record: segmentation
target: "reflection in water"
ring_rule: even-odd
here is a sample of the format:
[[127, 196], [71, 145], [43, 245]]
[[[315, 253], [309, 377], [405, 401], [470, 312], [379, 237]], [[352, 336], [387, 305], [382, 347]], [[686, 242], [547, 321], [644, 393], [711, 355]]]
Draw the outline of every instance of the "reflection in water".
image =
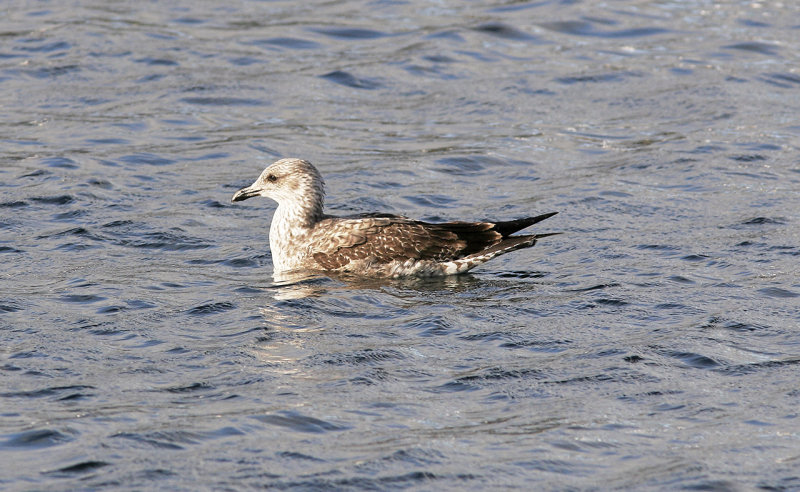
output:
[[273, 273], [273, 283], [271, 287], [275, 299], [279, 301], [297, 299], [321, 295], [330, 287], [327, 285], [331, 280], [324, 275], [318, 272], [304, 271], [289, 271], [287, 272], [277, 272]]
[[[253, 348], [253, 354], [259, 360], [268, 364], [273, 372], [314, 381], [323, 381], [349, 378], [351, 359], [380, 361], [396, 358], [400, 354], [422, 356], [416, 349], [404, 348], [405, 343], [395, 345], [396, 332], [410, 334], [417, 331], [424, 336], [439, 334], [458, 327], [461, 314], [449, 299], [462, 292], [471, 297], [482, 291], [489, 297], [499, 290], [509, 290], [515, 287], [513, 281], [494, 279], [488, 282], [472, 274], [440, 277], [387, 279], [335, 274], [322, 275], [311, 271], [296, 271], [277, 275], [269, 290], [277, 302], [265, 302], [259, 309], [265, 330], [264, 335]], [[332, 370], [321, 371], [317, 361], [322, 354], [328, 354]], [[343, 332], [350, 332], [354, 340], [340, 339]], [[421, 310], [423, 306], [433, 309], [427, 313]]]
[[375, 278], [331, 272], [324, 273], [309, 271], [292, 271], [273, 274], [274, 283], [270, 287], [276, 300], [282, 301], [316, 297], [332, 291], [343, 289], [348, 290], [356, 290], [407, 289], [424, 291], [447, 290], [456, 291], [470, 286], [474, 286], [478, 281], [472, 273], [434, 277], [404, 277], [395, 279], [387, 278]]

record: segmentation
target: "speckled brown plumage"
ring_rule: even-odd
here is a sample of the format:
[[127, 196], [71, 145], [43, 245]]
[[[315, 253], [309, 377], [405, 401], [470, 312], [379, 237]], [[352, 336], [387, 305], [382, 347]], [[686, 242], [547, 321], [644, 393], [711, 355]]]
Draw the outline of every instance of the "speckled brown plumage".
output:
[[258, 195], [271, 197], [279, 203], [270, 230], [270, 244], [276, 273], [297, 270], [337, 271], [373, 276], [397, 277], [410, 275], [429, 276], [462, 273], [500, 254], [534, 245], [538, 239], [552, 234], [510, 236], [516, 232], [556, 214], [552, 213], [504, 222], [454, 222], [435, 224], [387, 214], [367, 214], [350, 217], [327, 216], [322, 213], [324, 186], [319, 172], [307, 161], [296, 159], [283, 159], [266, 168], [254, 184], [238, 191], [231, 201], [239, 201]]

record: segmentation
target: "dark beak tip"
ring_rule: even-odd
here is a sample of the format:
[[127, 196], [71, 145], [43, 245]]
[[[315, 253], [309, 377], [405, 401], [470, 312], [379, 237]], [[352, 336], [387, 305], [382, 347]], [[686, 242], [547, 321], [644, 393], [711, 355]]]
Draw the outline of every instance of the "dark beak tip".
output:
[[257, 193], [254, 193], [247, 188], [244, 188], [239, 190], [235, 193], [231, 199], [231, 202], [235, 202], [242, 201], [257, 195]]

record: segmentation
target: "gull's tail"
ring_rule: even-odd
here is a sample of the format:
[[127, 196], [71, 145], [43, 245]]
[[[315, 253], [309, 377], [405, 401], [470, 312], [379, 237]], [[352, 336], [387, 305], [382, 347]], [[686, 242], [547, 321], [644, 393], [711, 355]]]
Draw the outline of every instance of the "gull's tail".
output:
[[560, 232], [512, 236], [511, 234], [544, 220], [557, 214], [557, 211], [537, 216], [496, 223], [491, 229], [502, 235], [502, 239], [494, 244], [485, 248], [458, 259], [448, 261], [448, 273], [463, 273], [497, 256], [513, 251], [534, 246], [538, 239], [550, 236], [561, 234]]

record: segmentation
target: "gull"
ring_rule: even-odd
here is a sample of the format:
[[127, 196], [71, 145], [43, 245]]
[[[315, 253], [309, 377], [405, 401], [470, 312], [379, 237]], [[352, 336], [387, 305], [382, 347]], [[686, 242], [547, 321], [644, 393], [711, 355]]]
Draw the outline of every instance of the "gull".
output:
[[328, 215], [323, 212], [324, 182], [320, 173], [309, 161], [295, 158], [284, 158], [267, 167], [253, 184], [237, 191], [232, 198], [232, 203], [261, 195], [279, 203], [270, 225], [269, 240], [275, 274], [300, 271], [334, 272], [371, 277], [428, 277], [461, 274], [503, 253], [534, 246], [538, 239], [559, 233], [511, 235], [558, 213], [555, 212], [503, 222], [462, 222], [430, 223], [384, 213], [370, 213], [344, 217]]

